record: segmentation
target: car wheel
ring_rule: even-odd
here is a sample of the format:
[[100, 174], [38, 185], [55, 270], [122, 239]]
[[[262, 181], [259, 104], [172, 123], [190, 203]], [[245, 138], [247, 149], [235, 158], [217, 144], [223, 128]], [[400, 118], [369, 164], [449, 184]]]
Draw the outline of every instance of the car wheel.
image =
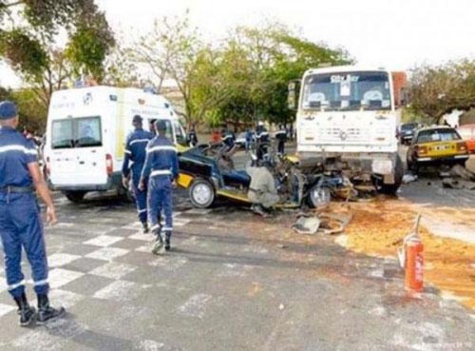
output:
[[307, 198], [307, 202], [310, 208], [320, 208], [325, 206], [329, 204], [331, 200], [331, 194], [330, 189], [326, 187], [322, 187], [318, 185], [314, 185], [309, 192]]
[[64, 193], [67, 199], [72, 202], [74, 203], [78, 203], [82, 202], [86, 193], [85, 191], [69, 191]]
[[213, 203], [215, 199], [215, 193], [214, 188], [212, 184], [206, 180], [202, 179], [196, 179], [192, 184], [190, 188], [189, 193], [190, 200], [193, 206], [199, 208], [206, 208], [210, 207]]

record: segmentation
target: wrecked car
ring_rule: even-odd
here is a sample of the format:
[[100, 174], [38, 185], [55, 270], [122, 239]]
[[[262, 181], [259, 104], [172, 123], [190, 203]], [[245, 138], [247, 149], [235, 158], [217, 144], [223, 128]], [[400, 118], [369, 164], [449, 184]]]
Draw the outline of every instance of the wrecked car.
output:
[[[193, 206], [197, 208], [207, 208], [213, 205], [218, 197], [246, 204], [252, 204], [247, 196], [251, 179], [244, 169], [235, 169], [232, 158], [224, 152], [225, 148], [219, 144], [213, 145], [201, 145], [179, 154], [179, 174], [178, 185], [183, 188], [188, 189], [189, 198]], [[275, 207], [280, 208], [298, 208], [305, 204], [313, 208], [321, 207], [329, 202], [333, 193], [349, 188], [349, 183], [340, 172], [324, 172], [320, 166], [307, 166], [300, 164], [296, 158], [283, 156], [276, 160], [273, 174], [281, 200]]]

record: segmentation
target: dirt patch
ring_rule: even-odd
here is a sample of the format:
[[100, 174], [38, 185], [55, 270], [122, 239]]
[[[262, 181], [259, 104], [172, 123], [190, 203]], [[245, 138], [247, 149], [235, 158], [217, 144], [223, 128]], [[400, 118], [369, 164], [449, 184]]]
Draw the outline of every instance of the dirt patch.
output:
[[[411, 231], [418, 211], [413, 204], [402, 200], [378, 199], [370, 203], [354, 203], [349, 205], [349, 209], [353, 214], [353, 218], [346, 231], [348, 236], [347, 247], [352, 250], [372, 255], [396, 257], [396, 251], [400, 245], [398, 241], [403, 238]], [[423, 240], [425, 265], [424, 269], [425, 281], [430, 283], [449, 295], [453, 294], [467, 307], [475, 309], [475, 245], [448, 238], [441, 238], [433, 235], [423, 227], [420, 231]], [[475, 210], [462, 210], [454, 212], [454, 209], [442, 208], [431, 211], [433, 215], [444, 216], [449, 220], [473, 224]], [[341, 205], [336, 204], [336, 210], [340, 209]]]

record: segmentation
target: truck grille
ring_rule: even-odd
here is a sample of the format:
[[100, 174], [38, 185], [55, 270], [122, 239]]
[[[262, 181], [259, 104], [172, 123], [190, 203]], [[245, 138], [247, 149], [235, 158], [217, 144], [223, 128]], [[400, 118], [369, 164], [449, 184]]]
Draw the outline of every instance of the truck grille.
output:
[[[317, 128], [317, 136], [316, 141], [319, 143], [336, 143], [340, 144], [344, 143], [353, 144], [362, 144], [381, 143], [382, 141], [389, 142], [389, 129], [378, 127], [380, 128], [338, 127], [333, 126], [328, 128], [323, 127]], [[385, 138], [382, 140], [377, 140], [380, 138]]]

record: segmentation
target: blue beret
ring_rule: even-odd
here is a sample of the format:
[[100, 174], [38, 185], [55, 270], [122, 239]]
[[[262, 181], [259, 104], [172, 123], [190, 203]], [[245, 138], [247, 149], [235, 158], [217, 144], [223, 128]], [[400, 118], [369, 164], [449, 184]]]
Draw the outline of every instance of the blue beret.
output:
[[10, 101], [4, 101], [0, 103], [0, 120], [7, 120], [15, 117], [19, 114], [18, 113], [17, 109], [14, 103]]
[[155, 127], [157, 131], [165, 131], [167, 130], [167, 126], [165, 121], [163, 120], [157, 120], [155, 123]]

